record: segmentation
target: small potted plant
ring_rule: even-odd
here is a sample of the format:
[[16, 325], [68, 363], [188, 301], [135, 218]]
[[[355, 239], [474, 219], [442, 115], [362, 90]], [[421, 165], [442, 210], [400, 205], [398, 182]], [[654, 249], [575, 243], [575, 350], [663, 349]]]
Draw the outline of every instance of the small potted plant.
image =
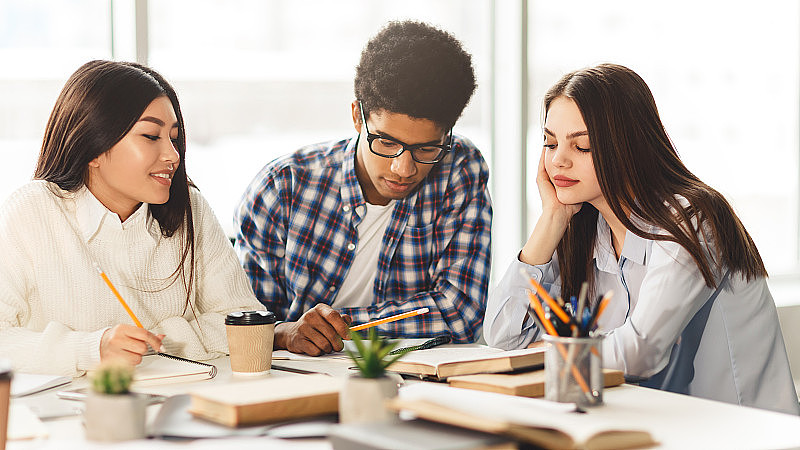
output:
[[396, 414], [386, 409], [384, 405], [385, 400], [395, 397], [398, 391], [397, 380], [386, 375], [386, 369], [404, 354], [389, 355], [398, 343], [389, 341], [378, 336], [375, 328], [371, 328], [367, 339], [362, 338], [357, 332], [351, 332], [350, 337], [356, 348], [357, 353], [347, 350], [348, 355], [352, 358], [358, 369], [359, 373], [349, 377], [345, 383], [339, 399], [339, 415], [341, 423], [360, 423], [391, 422], [397, 419]]
[[102, 362], [90, 376], [90, 386], [84, 416], [87, 439], [102, 441], [118, 441], [134, 439], [140, 439], [146, 437], [145, 427], [147, 398], [130, 392], [130, 387], [133, 380], [134, 367], [126, 363], [118, 361]]

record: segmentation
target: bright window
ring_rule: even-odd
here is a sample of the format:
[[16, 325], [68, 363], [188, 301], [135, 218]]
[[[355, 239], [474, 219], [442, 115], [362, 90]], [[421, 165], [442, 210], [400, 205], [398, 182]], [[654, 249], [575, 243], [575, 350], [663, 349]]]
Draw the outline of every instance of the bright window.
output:
[[389, 20], [418, 19], [437, 25], [453, 33], [473, 55], [479, 87], [455, 129], [474, 141], [489, 159], [489, 121], [484, 111], [491, 90], [486, 75], [489, 63], [490, 24], [486, 19], [490, 2], [485, 0], [409, 1], [320, 1], [302, 2], [239, 0], [225, 2], [182, 0], [149, 3], [150, 48], [149, 64], [164, 75], [178, 91], [187, 125], [189, 174], [209, 200], [224, 228], [231, 234], [233, 211], [245, 189], [257, 172], [272, 159], [312, 143], [349, 137], [355, 134], [350, 115], [355, 69], [365, 43]]
[[71, 73], [90, 59], [111, 58], [110, 6], [108, 0], [76, 0], [60, 2], [42, 0], [0, 1], [0, 159], [0, 201], [31, 178], [41, 145], [46, 122], [61, 88]]
[[[799, 3], [774, 0], [743, 4], [720, 1], [701, 2], [688, 0], [665, 2], [568, 0], [559, 2], [533, 1], [530, 8], [529, 33], [530, 68], [532, 84], [530, 90], [529, 174], [534, 174], [541, 149], [541, 104], [545, 91], [562, 75], [572, 70], [603, 62], [614, 62], [628, 66], [641, 75], [651, 88], [667, 131], [685, 163], [696, 175], [726, 196], [755, 240], [769, 272], [774, 275], [796, 271], [798, 266], [798, 91], [800, 54]], [[528, 193], [531, 228], [540, 210], [539, 197], [531, 175]]]

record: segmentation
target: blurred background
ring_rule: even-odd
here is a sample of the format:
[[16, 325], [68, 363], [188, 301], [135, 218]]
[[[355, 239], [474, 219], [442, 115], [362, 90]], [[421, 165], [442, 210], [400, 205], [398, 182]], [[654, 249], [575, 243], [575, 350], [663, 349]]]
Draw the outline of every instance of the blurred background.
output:
[[756, 241], [772, 277], [777, 299], [792, 297], [799, 269], [800, 163], [798, 159], [800, 3], [780, 0], [754, 2], [676, 0], [665, 2], [569, 0], [565, 1], [511, 0], [316, 0], [169, 0], [0, 0], [0, 199], [31, 178], [47, 117], [63, 84], [73, 71], [90, 59], [136, 60], [154, 67], [172, 83], [181, 98], [189, 140], [186, 161], [189, 173], [209, 200], [225, 230], [232, 234], [232, 212], [246, 186], [265, 163], [304, 145], [354, 135], [348, 106], [353, 99], [352, 78], [363, 46], [388, 20], [412, 18], [429, 22], [453, 33], [473, 55], [479, 88], [454, 130], [476, 142], [491, 166], [494, 207], [494, 275], [502, 274], [532, 228], [541, 208], [533, 176], [541, 149], [541, 100], [548, 87], [568, 71], [602, 62], [617, 62], [638, 71], [652, 89], [666, 128], [686, 164], [702, 179], [727, 196]]

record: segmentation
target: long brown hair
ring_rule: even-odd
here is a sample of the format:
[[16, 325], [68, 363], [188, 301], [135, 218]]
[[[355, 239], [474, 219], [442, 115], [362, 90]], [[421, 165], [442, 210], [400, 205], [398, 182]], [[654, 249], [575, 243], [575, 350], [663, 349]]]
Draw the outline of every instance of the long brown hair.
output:
[[[67, 81], [56, 102], [47, 124], [34, 178], [53, 182], [65, 191], [77, 191], [87, 183], [89, 162], [110, 149], [129, 132], [151, 102], [158, 97], [166, 96], [171, 103], [178, 121], [178, 135], [175, 146], [180, 156], [180, 163], [173, 175], [169, 198], [167, 203], [150, 205], [150, 211], [158, 223], [163, 236], [169, 238], [177, 232], [183, 240], [179, 264], [170, 277], [174, 281], [181, 277], [187, 292], [186, 307], [189, 307], [195, 266], [193, 221], [189, 193], [190, 181], [187, 177], [185, 159], [186, 144], [184, 122], [176, 93], [169, 83], [154, 70], [136, 63], [95, 60], [82, 65]], [[184, 263], [189, 259], [189, 274], [185, 273]]]
[[[661, 122], [653, 96], [643, 79], [626, 67], [613, 64], [603, 64], [567, 74], [548, 91], [544, 100], [545, 115], [554, 100], [559, 97], [572, 98], [581, 112], [588, 132], [595, 171], [602, 193], [610, 208], [628, 230], [645, 239], [676, 242], [689, 252], [709, 287], [716, 287], [719, 280], [715, 279], [714, 269], [726, 268], [748, 280], [768, 275], [754, 242], [726, 199], [718, 192], [698, 179], [681, 161]], [[597, 209], [585, 202], [580, 212], [574, 215], [557, 249], [564, 299], [577, 294], [583, 280], [593, 281], [592, 255], [596, 236]], [[626, 211], [650, 224], [665, 230], [667, 234], [654, 234], [641, 229], [631, 221]], [[713, 243], [713, 253], [708, 256], [700, 239]], [[682, 197], [689, 203], [685, 207], [678, 196]]]

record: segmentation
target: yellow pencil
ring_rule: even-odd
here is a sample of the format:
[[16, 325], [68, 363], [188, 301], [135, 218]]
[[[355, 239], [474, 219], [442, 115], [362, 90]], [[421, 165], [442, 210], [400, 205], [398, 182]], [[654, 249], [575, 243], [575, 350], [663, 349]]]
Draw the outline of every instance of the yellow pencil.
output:
[[350, 328], [351, 331], [358, 331], [379, 325], [411, 317], [429, 312], [429, 309], [426, 307], [420, 309], [376, 320], [369, 322], [356, 326]]
[[557, 315], [560, 320], [569, 326], [572, 330], [576, 330], [577, 328], [573, 320], [571, 322], [569, 317], [559, 305], [535, 279], [531, 277], [530, 282], [534, 287], [542, 299], [547, 303], [551, 310]]
[[134, 322], [138, 328], [144, 328], [141, 323], [127, 304], [122, 297], [110, 280], [97, 263], [94, 263], [95, 267], [98, 272], [123, 307]]

